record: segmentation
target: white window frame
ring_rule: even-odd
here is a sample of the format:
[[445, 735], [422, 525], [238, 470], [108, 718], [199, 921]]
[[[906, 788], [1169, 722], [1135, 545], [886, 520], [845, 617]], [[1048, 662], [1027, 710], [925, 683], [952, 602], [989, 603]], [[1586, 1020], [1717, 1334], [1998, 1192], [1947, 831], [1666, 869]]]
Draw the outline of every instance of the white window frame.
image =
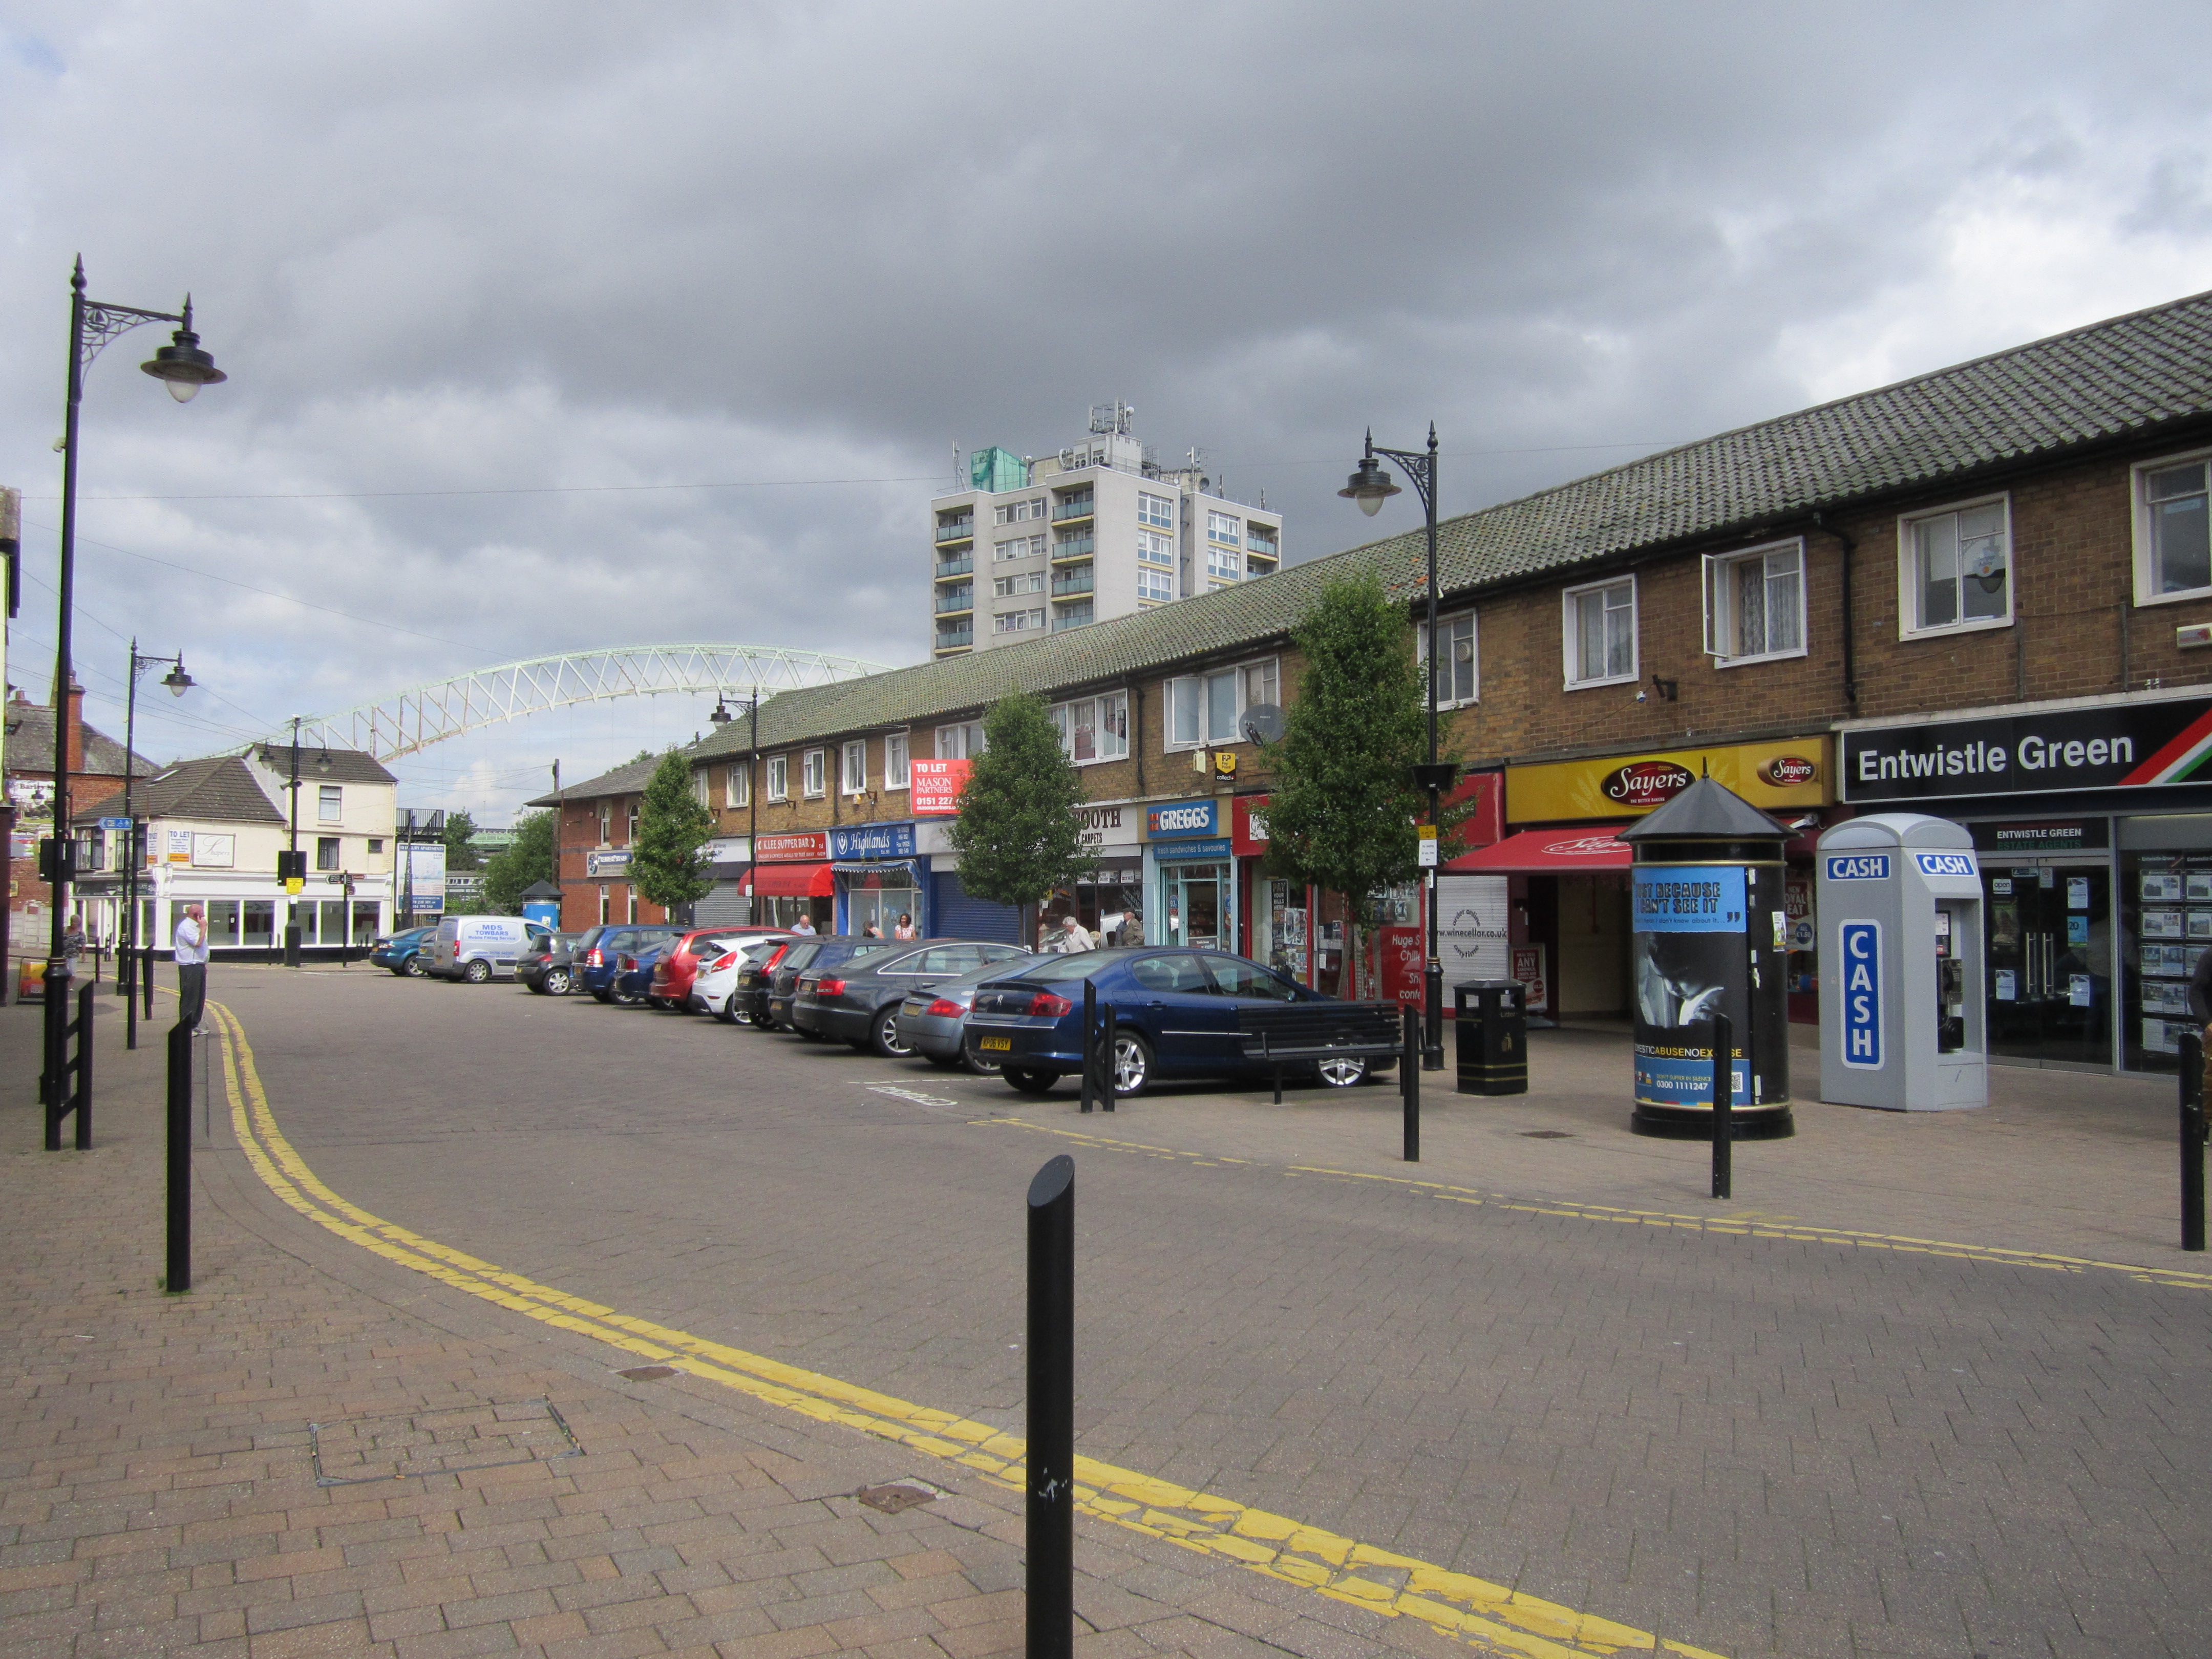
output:
[[935, 754], [939, 759], [973, 758], [981, 754], [987, 746], [982, 724], [980, 720], [951, 724], [937, 727], [935, 736]]
[[[2190, 601], [2212, 597], [2212, 585], [2170, 592], [2159, 592], [2155, 583], [2154, 523], [2148, 494], [2149, 475], [2178, 466], [2200, 465], [2208, 468], [2208, 484], [2212, 484], [2212, 449], [2202, 449], [2141, 462], [2132, 467], [2130, 483], [2133, 520], [2134, 570], [2134, 604], [2138, 607]], [[2212, 514], [2212, 500], [2208, 501], [2208, 513]]]
[[1042, 532], [1009, 538], [994, 543], [994, 562], [1012, 562], [1026, 558], [1044, 556], [1046, 550], [1046, 536]]
[[601, 847], [611, 846], [611, 832], [613, 816], [613, 805], [611, 800], [603, 799], [599, 804], [599, 843]]
[[321, 823], [343, 823], [343, 786], [325, 783], [319, 786], [318, 802], [318, 822]]
[[886, 734], [884, 739], [884, 786], [887, 790], [905, 790], [910, 787], [910, 738], [908, 731], [902, 730]]
[[[1130, 753], [1127, 729], [1128, 699], [1126, 691], [1116, 690], [1069, 700], [1052, 706], [1048, 712], [1058, 732], [1062, 750], [1073, 765], [1083, 766], [1125, 760]], [[1092, 705], [1094, 755], [1086, 758], [1075, 757], [1073, 741], [1075, 708], [1084, 704]]]
[[[1480, 629], [1477, 612], [1473, 610], [1439, 613], [1437, 628], [1449, 642], [1462, 623], [1466, 623], [1469, 649], [1469, 695], [1458, 696], [1455, 688], [1438, 688], [1438, 708], [1467, 708], [1480, 702]], [[1425, 617], [1417, 629], [1417, 657], [1425, 668], [1431, 657], [1432, 647]]]
[[[1640, 682], [1640, 597], [1635, 575], [1632, 574], [1576, 586], [1563, 591], [1563, 678], [1565, 690], [1571, 691]], [[1624, 588], [1629, 595], [1630, 640], [1630, 665], [1626, 672], [1577, 678], [1577, 672], [1580, 667], [1580, 637], [1577, 624], [1577, 600], [1585, 595], [1606, 592]]]
[[1138, 560], [1141, 563], [1171, 570], [1177, 562], [1177, 550], [1173, 538], [1152, 530], [1141, 530], [1138, 532], [1136, 548]]
[[823, 798], [827, 793], [826, 748], [816, 747], [801, 751], [801, 792], [803, 799], [812, 799]]
[[1140, 525], [1171, 531], [1175, 529], [1176, 513], [1174, 498], [1139, 490], [1139, 494], [1138, 520]]
[[[1701, 579], [1703, 586], [1703, 651], [1717, 668], [1726, 669], [1807, 656], [1809, 649], [1807, 552], [1803, 538], [1798, 538], [1701, 557]], [[1738, 636], [1738, 618], [1735, 612], [1735, 568], [1755, 559], [1764, 564], [1771, 555], [1793, 551], [1797, 557], [1796, 647], [1738, 654], [1722, 647]]]
[[[1899, 637], [1902, 640], [1923, 639], [2012, 627], [2018, 582], [2008, 491], [1957, 501], [1899, 515], [1896, 523], [1899, 593]], [[1917, 623], [1921, 585], [1917, 574], [1917, 526], [1919, 523], [1992, 505], [2001, 507], [2005, 557], [2004, 610], [2002, 616], [1966, 619], [1925, 627]]]
[[692, 793], [698, 804], [711, 810], [710, 782], [707, 769], [702, 767], [695, 769], [693, 773]]
[[[1275, 685], [1278, 700], [1280, 695], [1280, 659], [1272, 656], [1255, 659], [1197, 674], [1174, 677], [1162, 683], [1164, 752], [1184, 752], [1242, 743], [1243, 739], [1238, 728], [1246, 708], [1251, 706], [1248, 696], [1252, 672], [1264, 670]], [[1215, 735], [1209, 718], [1212, 702], [1209, 683], [1227, 676], [1232, 685], [1232, 707], [1227, 735]], [[1176, 738], [1177, 700], [1185, 695], [1198, 696], [1200, 733], [1197, 739]]]
[[750, 801], [750, 765], [749, 762], [742, 764], [732, 764], [727, 769], [725, 786], [725, 805], [730, 809], [747, 807]]
[[867, 790], [866, 744], [865, 739], [846, 740], [841, 747], [841, 790], [846, 795], [861, 795]]
[[[1137, 599], [1142, 604], [1159, 604], [1171, 602], [1174, 598], [1174, 574], [1171, 568], [1164, 568], [1151, 566], [1140, 566], [1137, 573]], [[1158, 592], [1147, 591], [1149, 584], [1158, 585]]]
[[789, 758], [787, 755], [777, 755], [768, 758], [766, 764], [766, 799], [771, 802], [784, 802], [789, 800]]
[[1043, 629], [1048, 625], [1045, 608], [1040, 607], [994, 614], [994, 633], [1010, 634]]
[[1241, 549], [1243, 545], [1243, 520], [1237, 516], [1209, 510], [1207, 522], [1207, 542]]
[[994, 598], [1014, 598], [1047, 591], [1047, 574], [1043, 570], [995, 578], [994, 581]]

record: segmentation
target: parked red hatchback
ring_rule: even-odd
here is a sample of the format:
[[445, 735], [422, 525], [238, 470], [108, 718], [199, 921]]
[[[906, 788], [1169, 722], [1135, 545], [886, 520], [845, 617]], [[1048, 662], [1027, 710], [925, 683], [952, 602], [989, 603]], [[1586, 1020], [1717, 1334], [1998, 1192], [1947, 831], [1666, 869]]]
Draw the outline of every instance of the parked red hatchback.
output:
[[696, 928], [681, 934], [659, 957], [654, 966], [647, 1000], [654, 1006], [671, 1011], [684, 1011], [690, 1005], [694, 982], [702, 960], [710, 960], [722, 954], [731, 944], [779, 932], [768, 927], [724, 927]]

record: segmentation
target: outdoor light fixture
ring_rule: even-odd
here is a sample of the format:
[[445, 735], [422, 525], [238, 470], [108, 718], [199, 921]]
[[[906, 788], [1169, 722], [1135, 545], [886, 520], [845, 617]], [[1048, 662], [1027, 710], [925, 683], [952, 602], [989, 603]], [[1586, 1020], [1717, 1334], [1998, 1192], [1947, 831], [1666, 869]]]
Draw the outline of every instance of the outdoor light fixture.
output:
[[203, 385], [220, 384], [227, 380], [227, 374], [216, 368], [211, 356], [199, 346], [199, 337], [191, 327], [191, 300], [187, 294], [179, 321], [182, 325], [173, 333], [173, 344], [158, 349], [153, 359], [141, 365], [142, 372], [164, 382], [172, 398], [180, 404], [191, 402]]
[[1371, 517], [1377, 514], [1385, 501], [1402, 491], [1375, 457], [1370, 429], [1367, 435], [1365, 453], [1355, 470], [1348, 477], [1346, 487], [1338, 492], [1340, 496], [1355, 501], [1364, 514]]
[[172, 671], [160, 682], [171, 691], [173, 696], [180, 697], [197, 683], [184, 669], [179, 658]]
[[318, 775], [327, 775], [331, 771], [333, 764], [331, 756], [325, 750], [319, 754], [313, 764]]
[[717, 705], [708, 716], [710, 722], [719, 726], [728, 724], [733, 718], [732, 712], [727, 708], [723, 699], [718, 696]]

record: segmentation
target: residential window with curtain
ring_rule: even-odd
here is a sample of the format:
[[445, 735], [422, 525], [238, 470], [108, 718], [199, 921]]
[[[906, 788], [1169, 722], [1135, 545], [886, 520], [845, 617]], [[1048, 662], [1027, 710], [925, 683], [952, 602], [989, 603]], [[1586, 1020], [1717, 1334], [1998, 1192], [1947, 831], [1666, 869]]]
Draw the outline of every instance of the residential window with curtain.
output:
[[885, 788], [896, 790], [908, 788], [910, 781], [909, 765], [908, 733], [902, 732], [889, 733], [884, 739], [884, 769]]
[[324, 784], [319, 788], [319, 822], [335, 823], [343, 822], [343, 790], [339, 785]]
[[1421, 658], [1435, 665], [1437, 701], [1441, 707], [1475, 702], [1480, 695], [1475, 613], [1469, 611], [1438, 618], [1436, 634], [1439, 646], [1434, 648], [1422, 629]]
[[842, 747], [841, 788], [846, 794], [859, 794], [866, 792], [867, 785], [866, 747], [865, 739], [847, 741]]
[[1565, 635], [1566, 682], [1570, 689], [1626, 682], [1638, 678], [1635, 582], [1633, 577], [1568, 590], [1564, 597]]

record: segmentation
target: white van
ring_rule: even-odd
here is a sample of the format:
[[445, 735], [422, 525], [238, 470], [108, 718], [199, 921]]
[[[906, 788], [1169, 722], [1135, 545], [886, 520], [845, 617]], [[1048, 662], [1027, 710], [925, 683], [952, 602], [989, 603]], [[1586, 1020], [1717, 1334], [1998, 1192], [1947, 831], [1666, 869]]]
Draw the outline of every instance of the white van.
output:
[[473, 984], [485, 983], [495, 976], [513, 978], [518, 959], [532, 941], [551, 931], [540, 923], [515, 917], [489, 915], [447, 916], [441, 921], [424, 954], [428, 975]]

